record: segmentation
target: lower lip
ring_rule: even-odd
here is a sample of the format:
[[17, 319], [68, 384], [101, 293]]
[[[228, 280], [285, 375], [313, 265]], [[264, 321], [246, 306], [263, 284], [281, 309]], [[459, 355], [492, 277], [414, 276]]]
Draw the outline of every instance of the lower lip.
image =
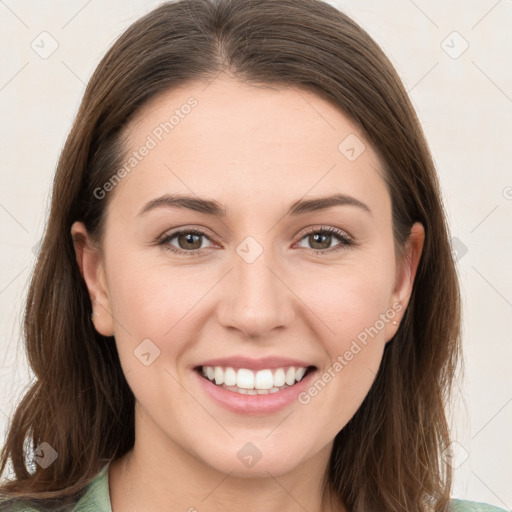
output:
[[316, 370], [310, 372], [299, 382], [289, 387], [274, 393], [259, 395], [252, 395], [236, 393], [214, 384], [194, 370], [193, 372], [198, 380], [200, 385], [207, 395], [220, 405], [229, 410], [236, 413], [248, 415], [262, 415], [276, 412], [285, 408], [298, 399], [298, 395], [309, 387], [312, 380], [316, 374]]

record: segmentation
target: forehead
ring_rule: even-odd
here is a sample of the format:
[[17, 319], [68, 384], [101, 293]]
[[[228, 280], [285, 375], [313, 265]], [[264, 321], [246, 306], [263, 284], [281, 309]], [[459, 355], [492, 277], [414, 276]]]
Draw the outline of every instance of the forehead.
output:
[[305, 195], [324, 195], [336, 192], [349, 193], [368, 203], [389, 210], [390, 202], [382, 175], [382, 165], [377, 155], [354, 123], [330, 102], [309, 91], [292, 87], [255, 86], [222, 76], [211, 82], [194, 82], [162, 93], [140, 110], [127, 129], [127, 145], [124, 163], [129, 172], [116, 188], [115, 196], [139, 205], [163, 193], [184, 192], [216, 198], [225, 204], [229, 213], [231, 203], [260, 203], [267, 198], [281, 207]]

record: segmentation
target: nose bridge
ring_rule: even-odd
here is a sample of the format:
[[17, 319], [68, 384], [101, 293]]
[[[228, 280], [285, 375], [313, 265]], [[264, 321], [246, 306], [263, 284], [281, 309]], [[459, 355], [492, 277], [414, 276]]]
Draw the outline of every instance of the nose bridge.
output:
[[[248, 236], [236, 247], [236, 251], [233, 255], [233, 269], [226, 284], [227, 288], [226, 298], [219, 314], [221, 323], [226, 327], [234, 327], [241, 331], [248, 337], [255, 337], [262, 336], [275, 328], [287, 325], [292, 320], [293, 310], [290, 301], [290, 292], [284, 283], [279, 278], [281, 265], [276, 261], [275, 252], [269, 247], [265, 247], [254, 237]], [[273, 237], [266, 237], [267, 242]]]

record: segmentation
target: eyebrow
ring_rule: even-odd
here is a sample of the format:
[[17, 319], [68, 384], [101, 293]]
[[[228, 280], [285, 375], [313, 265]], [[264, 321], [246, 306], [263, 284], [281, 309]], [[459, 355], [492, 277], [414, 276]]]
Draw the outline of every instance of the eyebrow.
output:
[[[176, 208], [193, 210], [201, 213], [218, 217], [227, 217], [227, 210], [217, 201], [179, 194], [165, 194], [146, 203], [137, 216], [142, 216], [149, 212], [158, 208]], [[338, 193], [332, 195], [309, 199], [300, 199], [291, 204], [284, 216], [296, 216], [337, 206], [355, 206], [365, 211], [371, 215], [372, 213], [368, 206], [353, 196]]]

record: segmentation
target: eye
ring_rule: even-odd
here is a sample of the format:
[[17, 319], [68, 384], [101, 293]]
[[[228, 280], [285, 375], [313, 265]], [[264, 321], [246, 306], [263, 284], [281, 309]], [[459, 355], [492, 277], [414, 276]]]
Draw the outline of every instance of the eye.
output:
[[[197, 230], [182, 230], [167, 235], [161, 240], [159, 244], [164, 246], [165, 250], [180, 254], [186, 254], [192, 256], [203, 254], [202, 240], [200, 239], [203, 237], [210, 240], [205, 233]], [[178, 248], [170, 243], [173, 239], [177, 240]]]
[[[347, 247], [353, 245], [353, 240], [344, 232], [336, 228], [326, 226], [306, 232], [301, 239], [301, 241], [305, 239], [311, 244], [312, 248], [307, 250], [315, 254], [330, 253]], [[333, 247], [332, 248], [331, 242], [336, 238], [341, 242]]]
[[[345, 248], [354, 244], [353, 240], [345, 232], [333, 227], [323, 227], [311, 230], [302, 235], [301, 241], [305, 239], [312, 245], [312, 248], [305, 248], [308, 253], [319, 254], [330, 253]], [[159, 245], [163, 245], [165, 250], [179, 254], [185, 254], [189, 256], [199, 256], [203, 254], [205, 247], [202, 246], [202, 238], [212, 241], [203, 231], [189, 229], [174, 232], [166, 235], [160, 240]], [[331, 243], [333, 239], [337, 239], [341, 242], [332, 248]], [[171, 243], [175, 238], [177, 242], [177, 246]]]

